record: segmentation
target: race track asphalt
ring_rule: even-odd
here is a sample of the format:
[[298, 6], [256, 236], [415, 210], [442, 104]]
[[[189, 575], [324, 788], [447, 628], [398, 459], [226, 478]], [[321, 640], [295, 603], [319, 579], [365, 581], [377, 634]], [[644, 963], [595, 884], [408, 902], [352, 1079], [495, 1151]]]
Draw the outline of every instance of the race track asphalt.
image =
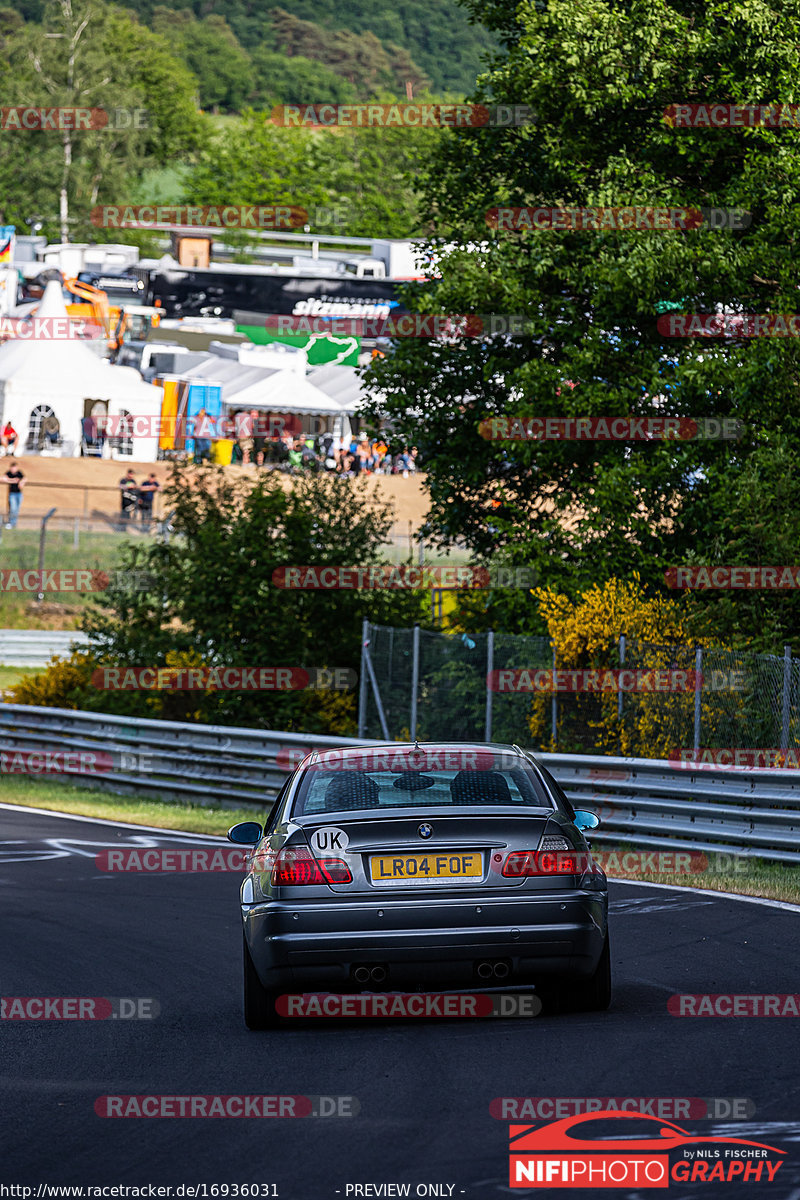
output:
[[[153, 997], [161, 1007], [156, 1020], [0, 1021], [0, 1184], [88, 1185], [273, 1184], [281, 1200], [334, 1200], [382, 1193], [352, 1191], [353, 1185], [384, 1184], [447, 1185], [437, 1194], [481, 1200], [524, 1193], [508, 1187], [508, 1125], [489, 1114], [496, 1097], [735, 1097], [751, 1099], [756, 1111], [747, 1121], [679, 1120], [694, 1132], [743, 1137], [781, 1146], [788, 1155], [774, 1184], [674, 1184], [666, 1194], [684, 1200], [735, 1196], [800, 1200], [800, 1018], [675, 1018], [666, 1009], [672, 993], [799, 993], [800, 912], [672, 889], [611, 884], [615, 996], [611, 1012], [519, 1020], [314, 1023], [254, 1035], [244, 1028], [240, 1004], [241, 942], [236, 873], [110, 874], [97, 868], [94, 856], [108, 846], [211, 844], [209, 839], [156, 833], [0, 806], [0, 995], [13, 996]], [[354, 1117], [287, 1119], [108, 1119], [95, 1115], [96, 1097], [122, 1094], [215, 1095], [264, 1094], [356, 1097], [361, 1111]], [[666, 1193], [605, 1190], [593, 1194], [611, 1197]]]

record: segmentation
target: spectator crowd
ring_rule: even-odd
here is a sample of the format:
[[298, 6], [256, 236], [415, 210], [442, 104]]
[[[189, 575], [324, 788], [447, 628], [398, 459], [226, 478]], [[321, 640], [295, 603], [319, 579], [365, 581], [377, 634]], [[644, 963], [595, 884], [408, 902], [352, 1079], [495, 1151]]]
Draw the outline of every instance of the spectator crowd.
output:
[[[271, 427], [261, 414], [253, 410], [249, 413], [237, 413], [234, 418], [236, 434], [231, 459], [233, 463], [293, 471], [304, 470], [325, 470], [351, 477], [362, 474], [401, 474], [406, 477], [416, 472], [417, 447], [392, 447], [382, 435], [373, 439], [360, 435], [336, 439], [332, 433], [296, 436], [288, 433], [270, 437]], [[211, 432], [211, 423], [202, 408], [195, 419], [194, 462], [199, 463], [212, 457], [212, 438], [203, 436], [207, 422]]]

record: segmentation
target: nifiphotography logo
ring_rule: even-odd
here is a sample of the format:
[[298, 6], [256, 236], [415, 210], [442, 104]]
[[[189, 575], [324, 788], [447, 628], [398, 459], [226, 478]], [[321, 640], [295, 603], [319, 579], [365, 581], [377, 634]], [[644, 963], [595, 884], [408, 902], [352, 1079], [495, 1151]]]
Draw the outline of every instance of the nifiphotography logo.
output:
[[610, 1109], [572, 1116], [540, 1126], [510, 1124], [510, 1187], [514, 1188], [669, 1188], [673, 1183], [772, 1182], [783, 1164], [784, 1151], [762, 1143], [736, 1138], [694, 1135], [679, 1125], [640, 1113]]

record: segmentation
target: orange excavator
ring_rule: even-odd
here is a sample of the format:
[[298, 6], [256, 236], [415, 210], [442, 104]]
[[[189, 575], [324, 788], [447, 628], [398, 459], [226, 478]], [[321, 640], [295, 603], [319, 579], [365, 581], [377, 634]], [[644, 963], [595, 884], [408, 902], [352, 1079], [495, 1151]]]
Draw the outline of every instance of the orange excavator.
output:
[[162, 314], [159, 309], [137, 304], [119, 304], [110, 305], [105, 291], [93, 285], [74, 277], [63, 277], [63, 286], [65, 293], [67, 313], [71, 320], [84, 322], [98, 326], [104, 331], [109, 348], [115, 353], [119, 350], [128, 336], [140, 337], [146, 328], [158, 326]]

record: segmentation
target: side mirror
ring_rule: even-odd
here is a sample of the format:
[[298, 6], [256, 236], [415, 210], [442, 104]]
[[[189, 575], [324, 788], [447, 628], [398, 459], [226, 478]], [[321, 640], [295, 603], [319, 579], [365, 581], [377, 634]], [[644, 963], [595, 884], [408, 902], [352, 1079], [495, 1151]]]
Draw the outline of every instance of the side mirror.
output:
[[253, 845], [257, 844], [261, 839], [263, 835], [263, 827], [256, 822], [243, 822], [235, 825], [228, 830], [227, 836], [228, 840], [236, 844]]
[[575, 810], [574, 824], [582, 831], [597, 828], [600, 824], [600, 819], [595, 813], [585, 810]]

